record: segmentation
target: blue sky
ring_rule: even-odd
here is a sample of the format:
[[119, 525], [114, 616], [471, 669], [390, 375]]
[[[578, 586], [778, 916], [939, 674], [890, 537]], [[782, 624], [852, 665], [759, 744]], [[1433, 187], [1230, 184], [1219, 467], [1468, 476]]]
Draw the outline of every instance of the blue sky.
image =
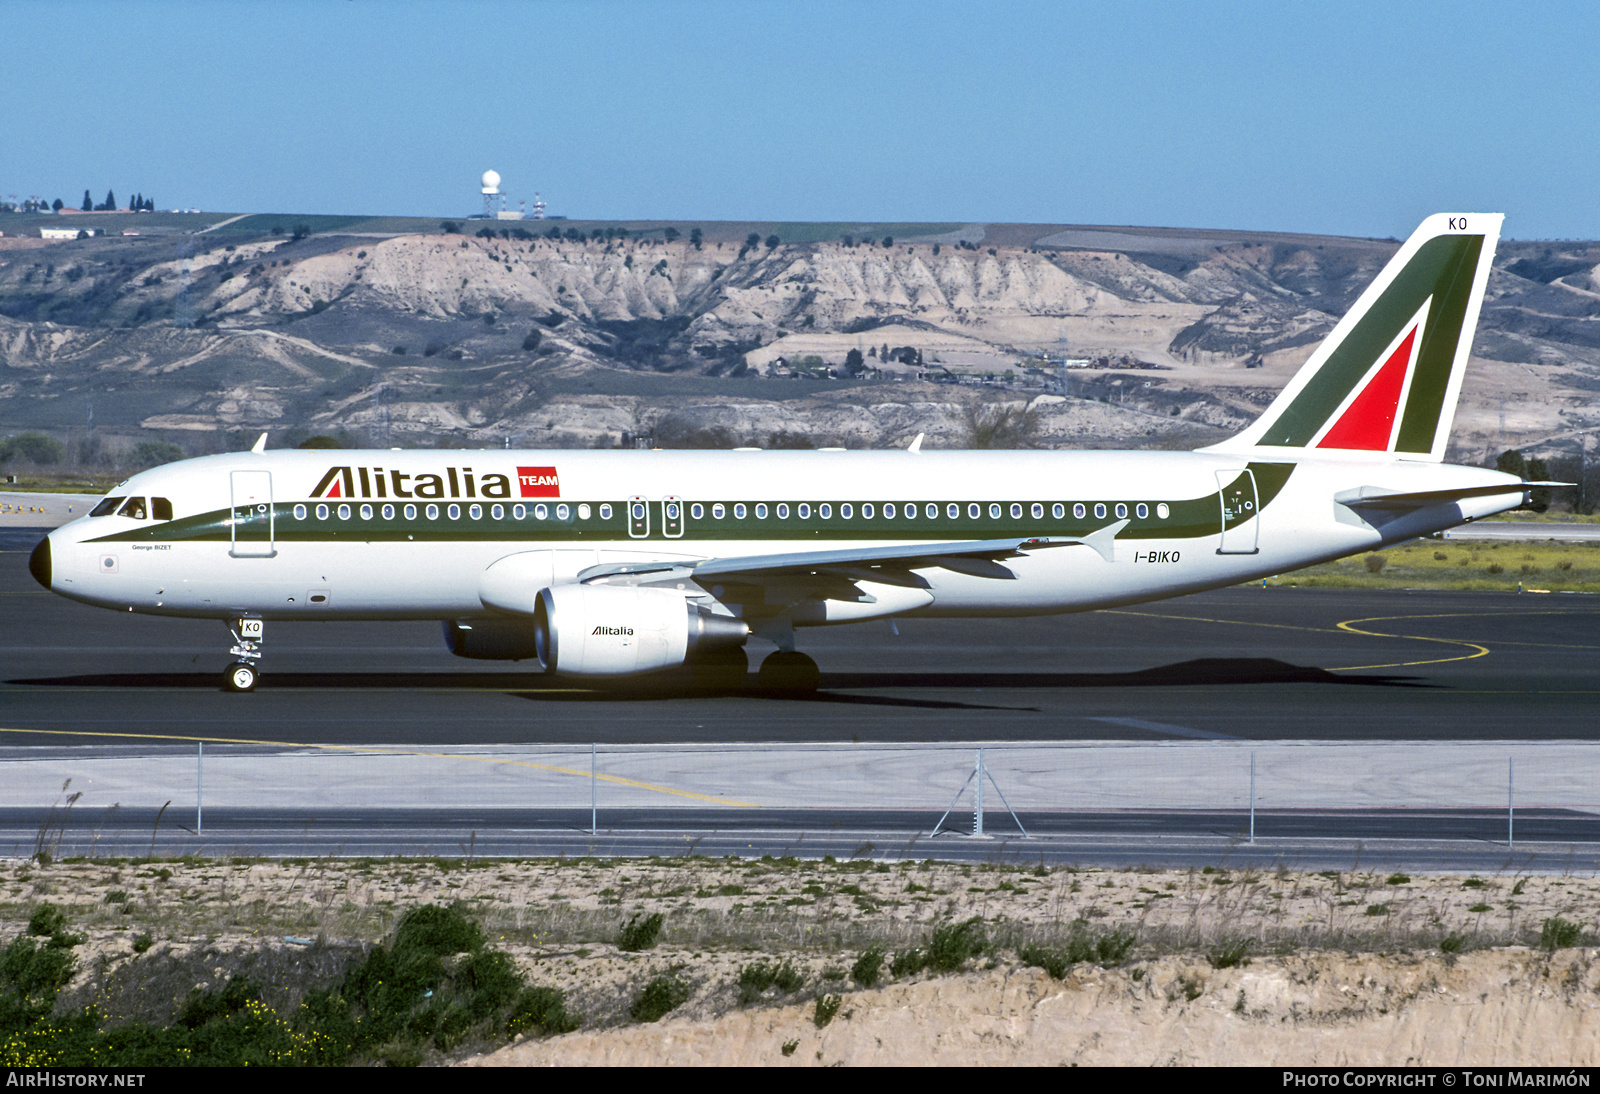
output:
[[513, 201], [542, 191], [553, 212], [591, 218], [1056, 222], [1248, 228], [1403, 237], [1432, 210], [1504, 211], [1512, 238], [1600, 237], [1600, 146], [1593, 117], [1600, 97], [1600, 6], [1592, 3], [973, 3], [554, 0], [541, 3], [411, 3], [393, 0], [252, 3], [11, 0], [0, 8], [8, 48], [0, 73], [0, 194], [60, 196], [149, 193], [163, 208], [461, 216], [474, 210], [478, 174], [493, 166]]

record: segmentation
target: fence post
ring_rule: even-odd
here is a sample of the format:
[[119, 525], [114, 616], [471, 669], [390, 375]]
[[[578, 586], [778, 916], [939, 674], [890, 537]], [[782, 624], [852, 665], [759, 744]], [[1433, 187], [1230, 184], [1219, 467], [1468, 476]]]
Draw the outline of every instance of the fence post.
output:
[[1514, 757], [1508, 757], [1508, 849], [1514, 846]]
[[591, 835], [597, 835], [597, 793], [596, 744], [592, 741], [591, 746]]
[[983, 796], [984, 770], [983, 749], [979, 748], [977, 752], [976, 769], [976, 785], [974, 805], [974, 820], [973, 835], [979, 837], [984, 835], [984, 824], [983, 819], [984, 807]]
[[197, 743], [197, 807], [196, 834], [200, 836], [203, 832], [203, 740]]
[[1253, 749], [1250, 754], [1250, 779], [1249, 802], [1249, 843], [1253, 845], [1255, 841], [1255, 812], [1256, 790], [1256, 753]]

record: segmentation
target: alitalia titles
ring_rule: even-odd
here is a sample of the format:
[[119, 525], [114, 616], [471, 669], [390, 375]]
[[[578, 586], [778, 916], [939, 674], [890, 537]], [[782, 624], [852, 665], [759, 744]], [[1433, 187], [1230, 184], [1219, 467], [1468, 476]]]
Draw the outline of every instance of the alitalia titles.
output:
[[631, 627], [610, 627], [603, 625], [597, 625], [591, 633], [591, 636], [599, 635], [604, 636], [617, 636], [630, 637], [635, 633]]
[[[513, 497], [513, 476], [501, 473], [476, 474], [471, 467], [447, 467], [444, 473], [411, 473], [380, 467], [335, 466], [328, 468], [309, 496], [319, 499], [357, 498], [436, 499], [508, 499]], [[560, 497], [559, 480], [555, 467], [517, 467], [516, 497]]]

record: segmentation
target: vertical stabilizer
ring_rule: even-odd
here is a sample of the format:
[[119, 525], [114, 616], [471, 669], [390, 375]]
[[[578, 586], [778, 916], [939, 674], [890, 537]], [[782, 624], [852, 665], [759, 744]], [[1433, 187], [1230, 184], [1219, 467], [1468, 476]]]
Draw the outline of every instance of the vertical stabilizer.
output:
[[1503, 217], [1499, 214], [1435, 214], [1423, 222], [1257, 422], [1237, 436], [1214, 447], [1216, 451], [1256, 450], [1389, 453], [1398, 458], [1437, 462], [1443, 459]]

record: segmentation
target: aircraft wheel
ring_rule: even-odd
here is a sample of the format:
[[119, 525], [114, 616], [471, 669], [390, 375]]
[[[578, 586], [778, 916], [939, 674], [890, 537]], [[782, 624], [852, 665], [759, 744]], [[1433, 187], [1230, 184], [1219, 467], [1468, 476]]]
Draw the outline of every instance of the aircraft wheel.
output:
[[719, 690], [735, 689], [745, 686], [748, 680], [749, 660], [746, 651], [741, 647], [727, 647], [713, 650], [693, 659], [689, 666], [695, 686]]
[[241, 693], [253, 691], [257, 686], [259, 674], [256, 667], [247, 662], [240, 661], [230, 665], [225, 674], [225, 686], [228, 691]]
[[787, 693], [809, 693], [816, 691], [820, 681], [820, 673], [816, 662], [805, 654], [789, 651], [778, 651], [765, 658], [760, 666], [758, 677], [760, 685], [764, 690]]

